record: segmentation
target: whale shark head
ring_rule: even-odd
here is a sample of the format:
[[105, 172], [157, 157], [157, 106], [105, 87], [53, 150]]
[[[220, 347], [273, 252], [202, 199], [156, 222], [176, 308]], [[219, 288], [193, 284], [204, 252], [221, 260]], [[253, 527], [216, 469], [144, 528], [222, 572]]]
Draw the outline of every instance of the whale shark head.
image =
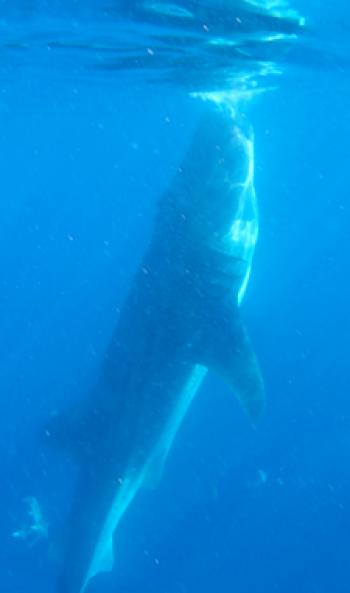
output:
[[238, 121], [229, 109], [217, 108], [209, 111], [202, 117], [186, 156], [175, 177], [160, 202], [157, 227], [171, 244], [169, 248], [173, 255], [175, 240], [180, 259], [183, 252], [187, 265], [189, 260], [188, 253], [198, 254], [198, 261], [206, 263], [211, 283], [215, 285], [222, 283], [228, 287], [234, 285], [238, 300], [241, 301], [248, 280], [254, 251], [258, 235], [258, 211], [254, 185], [254, 167], [253, 134], [249, 125], [244, 121]]

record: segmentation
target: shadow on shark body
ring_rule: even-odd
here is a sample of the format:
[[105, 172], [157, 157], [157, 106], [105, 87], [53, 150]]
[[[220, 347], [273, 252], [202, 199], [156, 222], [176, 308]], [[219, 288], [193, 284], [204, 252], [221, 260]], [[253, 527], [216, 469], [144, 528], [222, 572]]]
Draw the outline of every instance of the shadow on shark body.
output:
[[156, 485], [180, 423], [208, 370], [213, 370], [227, 381], [254, 424], [261, 415], [265, 403], [263, 383], [258, 364], [238, 309], [249, 277], [258, 230], [258, 218], [253, 179], [253, 138], [246, 122], [239, 122], [227, 111], [212, 109], [203, 116], [194, 135], [193, 141], [177, 174], [159, 202], [152, 239], [127, 296], [109, 347], [104, 358], [99, 378], [89, 397], [74, 408], [52, 419], [45, 430], [46, 439], [74, 457], [80, 470], [63, 547], [63, 564], [57, 593], [82, 593], [95, 575], [113, 568], [113, 533], [139, 488]]

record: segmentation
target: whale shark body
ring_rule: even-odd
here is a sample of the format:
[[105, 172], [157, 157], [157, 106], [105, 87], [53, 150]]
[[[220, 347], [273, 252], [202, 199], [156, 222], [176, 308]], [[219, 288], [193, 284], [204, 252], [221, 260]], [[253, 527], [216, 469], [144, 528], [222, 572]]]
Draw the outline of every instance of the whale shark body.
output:
[[178, 428], [208, 369], [220, 374], [232, 388], [253, 422], [260, 416], [264, 406], [264, 390], [260, 370], [246, 331], [240, 317], [239, 308], [248, 280], [258, 231], [258, 220], [253, 178], [253, 139], [246, 123], [239, 122], [227, 111], [213, 109], [202, 117], [181, 167], [159, 202], [152, 239], [130, 289], [109, 347], [104, 358], [99, 378], [87, 400], [52, 420], [45, 431], [48, 439], [66, 449], [77, 461], [79, 474], [64, 546], [62, 571], [58, 587], [58, 593], [83, 593], [92, 577], [103, 571], [111, 570], [113, 563], [113, 533], [139, 488], [156, 484]]

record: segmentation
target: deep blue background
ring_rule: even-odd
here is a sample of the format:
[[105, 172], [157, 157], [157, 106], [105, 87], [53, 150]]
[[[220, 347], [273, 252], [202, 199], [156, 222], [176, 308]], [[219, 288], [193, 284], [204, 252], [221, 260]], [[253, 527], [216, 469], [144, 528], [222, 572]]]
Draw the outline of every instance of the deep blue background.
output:
[[[215, 376], [208, 377], [179, 433], [158, 490], [140, 494], [123, 521], [116, 539], [116, 567], [114, 575], [91, 586], [91, 592], [158, 593], [232, 592], [247, 593], [347, 593], [350, 589], [349, 559], [350, 501], [349, 306], [349, 181], [350, 128], [348, 72], [289, 68], [280, 82], [279, 90], [257, 99], [249, 109], [256, 135], [256, 181], [261, 217], [261, 232], [251, 281], [242, 310], [263, 369], [268, 397], [268, 413], [255, 432], [228, 390]], [[3, 566], [1, 590], [7, 593], [51, 593], [54, 581], [55, 551], [45, 543], [32, 549], [10, 537], [25, 517], [24, 496], [36, 495], [53, 525], [67, 506], [73, 470], [66, 461], [45, 452], [38, 438], [39, 427], [49, 414], [85, 394], [94, 379], [129, 282], [146, 245], [156, 201], [183, 156], [202, 106], [179, 90], [138, 87], [123, 88], [111, 82], [57, 80], [19, 71], [18, 76], [4, 81], [0, 96], [0, 160], [2, 164], [0, 215], [0, 375], [2, 399], [1, 430], [1, 504], [0, 559]], [[264, 471], [267, 481], [258, 480]]]

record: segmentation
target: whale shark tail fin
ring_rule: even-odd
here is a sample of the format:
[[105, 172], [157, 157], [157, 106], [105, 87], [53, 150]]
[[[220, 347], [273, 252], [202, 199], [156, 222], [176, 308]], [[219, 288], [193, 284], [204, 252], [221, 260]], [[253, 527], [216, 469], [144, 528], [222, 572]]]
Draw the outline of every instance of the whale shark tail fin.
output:
[[239, 314], [238, 307], [233, 310], [226, 308], [220, 314], [216, 313], [211, 319], [210, 326], [205, 333], [204, 349], [202, 351], [199, 362], [222, 377], [231, 388], [247, 413], [253, 425], [259, 420], [265, 408], [265, 391], [261, 371], [248, 334]]

